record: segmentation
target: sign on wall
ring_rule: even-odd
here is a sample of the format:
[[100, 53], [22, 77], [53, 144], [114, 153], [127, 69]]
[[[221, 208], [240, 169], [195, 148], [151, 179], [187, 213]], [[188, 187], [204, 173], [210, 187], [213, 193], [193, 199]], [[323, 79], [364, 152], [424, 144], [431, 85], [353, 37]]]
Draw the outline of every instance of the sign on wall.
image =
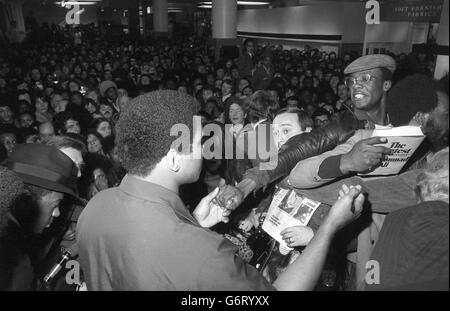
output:
[[421, 22], [440, 22], [441, 13], [443, 6], [443, 0], [398, 0], [394, 1], [385, 1], [381, 3], [380, 14], [380, 21], [398, 21]]

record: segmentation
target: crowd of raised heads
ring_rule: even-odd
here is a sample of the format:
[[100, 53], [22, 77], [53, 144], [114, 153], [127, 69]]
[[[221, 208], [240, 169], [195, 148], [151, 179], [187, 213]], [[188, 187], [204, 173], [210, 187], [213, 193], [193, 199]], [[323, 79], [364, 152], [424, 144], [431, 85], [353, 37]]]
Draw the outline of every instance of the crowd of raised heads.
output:
[[[114, 153], [114, 125], [121, 111], [134, 97], [156, 90], [175, 90], [194, 96], [201, 104], [199, 112], [203, 123], [214, 122], [233, 124], [234, 134], [252, 120], [255, 109], [250, 106], [250, 98], [257, 92], [266, 95], [269, 108], [267, 114], [272, 120], [280, 109], [297, 108], [304, 111], [302, 126], [311, 129], [323, 127], [339, 117], [339, 113], [352, 105], [348, 88], [345, 83], [343, 69], [358, 56], [356, 52], [347, 52], [340, 57], [334, 52], [327, 53], [306, 46], [302, 49], [285, 50], [281, 45], [257, 45], [252, 39], [242, 43], [254, 56], [250, 64], [239, 64], [237, 59], [224, 59], [214, 60], [214, 49], [201, 38], [190, 37], [183, 40], [164, 40], [106, 42], [98, 38], [99, 30], [90, 25], [78, 30], [82, 35], [82, 42], [75, 41], [72, 28], [65, 29], [54, 25], [41, 28], [40, 35], [47, 40], [38, 42], [33, 41], [6, 47], [0, 56], [0, 137], [3, 162], [17, 143], [44, 142], [54, 135], [63, 135], [83, 142], [87, 150], [86, 166], [81, 187], [84, 197], [89, 199], [94, 188], [117, 185], [123, 175], [119, 162]], [[426, 54], [413, 55], [394, 55], [399, 67], [398, 74], [403, 76], [415, 72], [430, 74], [430, 60]], [[94, 186], [95, 172], [107, 176], [107, 181]]]
[[[423, 169], [418, 178], [415, 193], [421, 201], [440, 200], [448, 203], [448, 185], [441, 178], [448, 175], [448, 114], [448, 79], [433, 81], [434, 58], [425, 52], [396, 55], [388, 52], [383, 56], [352, 65], [361, 55], [353, 51], [325, 51], [306, 45], [298, 48], [286, 49], [282, 46], [251, 39], [243, 40], [240, 53], [234, 59], [223, 53], [217, 53], [205, 38], [191, 37], [138, 40], [126, 36], [118, 40], [103, 40], [101, 31], [92, 25], [82, 26], [74, 30], [53, 25], [39, 28], [38, 37], [30, 38], [23, 43], [5, 45], [0, 54], [0, 164], [18, 172], [17, 154], [29, 145], [42, 145], [44, 155], [47, 147], [57, 148], [71, 158], [77, 174], [75, 184], [65, 183], [64, 194], [76, 194], [85, 204], [100, 192], [118, 186], [127, 173], [143, 176], [150, 162], [162, 158], [167, 151], [162, 145], [153, 145], [170, 138], [148, 136], [149, 130], [157, 133], [162, 121], [175, 122], [179, 116], [160, 115], [156, 110], [150, 114], [142, 103], [147, 98], [170, 92], [169, 101], [181, 93], [193, 99], [196, 115], [200, 116], [202, 125], [215, 124], [223, 130], [219, 138], [205, 132], [202, 142], [214, 137], [222, 146], [229, 137], [237, 149], [240, 141], [250, 139], [255, 128], [262, 124], [268, 125], [266, 141], [271, 141], [279, 157], [278, 173], [257, 172], [256, 168], [265, 159], [248, 157], [243, 162], [235, 156], [205, 159], [198, 181], [180, 187], [180, 198], [192, 212], [203, 198], [224, 183], [235, 186], [248, 180], [255, 182], [254, 195], [250, 195], [241, 207], [233, 211], [225, 223], [214, 226], [213, 230], [226, 235], [240, 245], [239, 254], [249, 263], [256, 264], [254, 246], [262, 232], [256, 219], [266, 212], [274, 191], [274, 181], [289, 177], [285, 182], [296, 188], [313, 188], [315, 181], [305, 186], [308, 175], [300, 169], [313, 170], [317, 162], [302, 165], [301, 160], [329, 152], [343, 143], [358, 129], [372, 129], [376, 125], [402, 126], [417, 120], [428, 137], [429, 156], [421, 159], [429, 164], [416, 167]], [[51, 215], [56, 221], [45, 230], [47, 237], [69, 241], [74, 239], [76, 211], [64, 211], [61, 204], [60, 211]], [[339, 174], [356, 173], [373, 167], [356, 161], [358, 151], [376, 148], [359, 143], [345, 151], [352, 167], [345, 172], [341, 165]], [[2, 173], [2, 194], [23, 187], [33, 196], [45, 195], [29, 184], [21, 185], [8, 170]], [[334, 272], [332, 288], [349, 289], [342, 263], [330, 260], [325, 267]], [[264, 272], [266, 280], [273, 281], [294, 257], [286, 258], [280, 255], [279, 261]], [[321, 162], [314, 174], [327, 181], [343, 177], [335, 175], [330, 161]], [[366, 97], [371, 105], [386, 105], [388, 118], [373, 115], [368, 107], [354, 107]], [[289, 245], [293, 247], [305, 247], [318, 229], [311, 225], [313, 229], [302, 231], [303, 240]], [[0, 226], [7, 223], [7, 207], [12, 202], [1, 197]], [[379, 83], [380, 93], [372, 90], [350, 91], [352, 87]], [[447, 96], [447, 105], [439, 114], [441, 96]], [[57, 218], [65, 230], [57, 236]], [[19, 208], [14, 217], [21, 218], [25, 210]], [[135, 159], [138, 154], [147, 156], [146, 161]], [[425, 112], [431, 115], [426, 121], [421, 120]], [[368, 160], [379, 161], [382, 156], [374, 156]], [[400, 108], [392, 107], [392, 102], [398, 102]], [[295, 238], [294, 232], [283, 239]], [[439, 153], [446, 152], [447, 162]], [[183, 111], [174, 106], [173, 113]], [[300, 151], [296, 142], [306, 149]], [[321, 285], [327, 286], [326, 276]], [[130, 117], [135, 110], [136, 120]], [[362, 112], [367, 118], [358, 118]], [[356, 71], [364, 74], [352, 76]], [[342, 251], [336, 247], [332, 252]], [[62, 180], [55, 177], [54, 183]], [[375, 65], [367, 66], [371, 60]]]

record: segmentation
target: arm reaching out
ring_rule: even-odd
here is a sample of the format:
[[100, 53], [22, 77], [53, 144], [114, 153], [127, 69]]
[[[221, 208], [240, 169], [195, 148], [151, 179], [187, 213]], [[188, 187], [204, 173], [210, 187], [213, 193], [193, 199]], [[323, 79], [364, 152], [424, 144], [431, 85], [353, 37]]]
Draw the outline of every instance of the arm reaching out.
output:
[[[363, 209], [364, 197], [361, 191], [360, 186], [341, 189], [340, 197], [333, 206], [324, 222], [304, 251], [278, 278], [273, 284], [278, 290], [300, 291], [307, 290], [312, 290], [316, 284], [322, 271], [330, 244], [336, 232], [359, 217]], [[352, 206], [354, 206], [354, 212], [352, 212]]]

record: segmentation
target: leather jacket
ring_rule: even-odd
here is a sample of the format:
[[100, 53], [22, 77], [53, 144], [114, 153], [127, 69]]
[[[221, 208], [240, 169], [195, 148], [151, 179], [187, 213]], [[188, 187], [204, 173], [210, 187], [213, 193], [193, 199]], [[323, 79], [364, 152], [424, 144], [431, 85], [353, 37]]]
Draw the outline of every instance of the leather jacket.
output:
[[332, 122], [324, 128], [317, 129], [310, 133], [304, 133], [291, 137], [282, 147], [279, 151], [277, 164], [273, 169], [267, 170], [261, 170], [259, 166], [248, 169], [244, 175], [244, 179], [251, 179], [257, 184], [255, 191], [261, 188], [265, 188], [269, 184], [288, 175], [298, 162], [307, 158], [322, 154], [322, 153], [333, 149], [338, 145], [344, 142], [354, 134], [356, 127], [354, 122]]

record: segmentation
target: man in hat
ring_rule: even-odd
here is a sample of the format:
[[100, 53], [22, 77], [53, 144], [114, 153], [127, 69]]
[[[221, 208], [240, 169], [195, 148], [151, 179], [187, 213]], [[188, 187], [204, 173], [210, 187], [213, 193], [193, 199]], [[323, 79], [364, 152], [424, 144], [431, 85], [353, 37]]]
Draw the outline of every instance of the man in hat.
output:
[[105, 80], [107, 81], [102, 81], [99, 86], [99, 88], [100, 94], [104, 102], [105, 102], [109, 105], [112, 106], [118, 111], [117, 98], [118, 100], [117, 86], [115, 83], [109, 80]]
[[8, 225], [6, 237], [1, 242], [2, 254], [12, 254], [6, 262], [8, 267], [3, 266], [10, 274], [9, 280], [6, 289], [13, 290], [31, 290], [36, 289], [36, 275], [40, 262], [36, 258], [40, 252], [38, 239], [45, 229], [50, 227], [54, 219], [60, 215], [60, 204], [65, 194], [76, 197], [76, 183], [77, 169], [73, 161], [65, 154], [54, 147], [38, 144], [23, 144], [17, 146], [6, 162], [7, 167], [14, 172], [23, 180], [26, 196], [19, 202], [11, 207], [9, 215], [10, 220]]
[[[393, 126], [420, 126], [427, 139], [418, 149], [404, 167], [400, 175], [381, 178], [369, 178], [352, 177], [352, 172], [344, 176], [343, 172], [335, 171], [337, 177], [346, 177], [330, 183], [311, 189], [300, 190], [301, 186], [298, 184], [300, 169], [307, 173], [305, 168], [314, 164], [320, 157], [324, 163], [328, 161], [336, 161], [340, 156], [333, 155], [329, 152], [317, 157], [301, 161], [289, 176], [289, 183], [297, 189], [297, 191], [311, 199], [327, 204], [331, 204], [336, 190], [343, 183], [350, 184], [355, 183], [362, 184], [364, 190], [368, 195], [372, 213], [368, 213], [364, 219], [368, 221], [364, 226], [365, 229], [358, 234], [357, 287], [362, 290], [366, 270], [365, 265], [368, 260], [380, 229], [383, 225], [384, 215], [406, 206], [415, 204], [417, 199], [414, 195], [415, 182], [420, 170], [424, 167], [435, 152], [448, 145], [448, 118], [449, 104], [448, 95], [440, 84], [425, 75], [415, 74], [407, 77], [397, 83], [388, 94], [386, 101], [386, 109]], [[357, 142], [357, 137], [363, 140], [372, 135], [372, 130], [360, 130], [346, 144], [354, 138]], [[371, 148], [380, 148], [375, 145]], [[315, 184], [321, 184], [318, 180]], [[297, 175], [293, 176], [295, 170]], [[356, 152], [353, 150], [348, 153]]]
[[[386, 142], [386, 138], [371, 137], [372, 131], [358, 130], [347, 142], [338, 146], [334, 149], [318, 156], [301, 161], [296, 166], [291, 172], [289, 179], [290, 184], [297, 188], [315, 188], [332, 180], [352, 173], [365, 172], [378, 165], [383, 156], [390, 153], [390, 149], [375, 145]], [[346, 83], [350, 90], [351, 99], [355, 108], [354, 115], [358, 120], [366, 119], [366, 129], [390, 127], [386, 104], [388, 92], [392, 85], [392, 75], [395, 70], [395, 62], [389, 55], [367, 55], [359, 58], [347, 66], [344, 72], [347, 76]]]
[[[351, 98], [355, 107], [355, 111], [348, 110], [342, 115], [340, 124], [326, 127], [324, 133], [312, 133], [310, 139], [304, 142], [305, 136], [297, 139], [298, 143], [287, 143], [289, 145], [283, 153], [279, 154], [277, 167], [270, 171], [265, 171], [255, 168], [248, 170], [237, 187], [240, 191], [231, 188], [219, 195], [220, 202], [227, 202], [234, 198], [235, 204], [240, 204], [249, 194], [258, 189], [264, 187], [271, 182], [290, 173], [289, 182], [294, 186], [300, 188], [308, 188], [317, 187], [336, 178], [352, 172], [364, 171], [377, 165], [384, 154], [391, 151], [387, 148], [373, 146], [383, 140], [380, 138], [369, 138], [371, 133], [358, 131], [343, 144], [332, 146], [333, 150], [322, 148], [309, 148], [311, 152], [304, 153], [303, 146], [332, 145], [328, 142], [342, 142], [341, 138], [351, 136], [352, 130], [388, 126], [389, 121], [386, 109], [386, 102], [387, 94], [392, 85], [392, 76], [396, 67], [394, 59], [387, 55], [367, 55], [359, 58], [347, 66], [344, 72], [347, 76], [346, 84], [350, 89]], [[338, 139], [333, 139], [332, 131], [339, 133]], [[329, 151], [320, 154], [319, 149]]]

